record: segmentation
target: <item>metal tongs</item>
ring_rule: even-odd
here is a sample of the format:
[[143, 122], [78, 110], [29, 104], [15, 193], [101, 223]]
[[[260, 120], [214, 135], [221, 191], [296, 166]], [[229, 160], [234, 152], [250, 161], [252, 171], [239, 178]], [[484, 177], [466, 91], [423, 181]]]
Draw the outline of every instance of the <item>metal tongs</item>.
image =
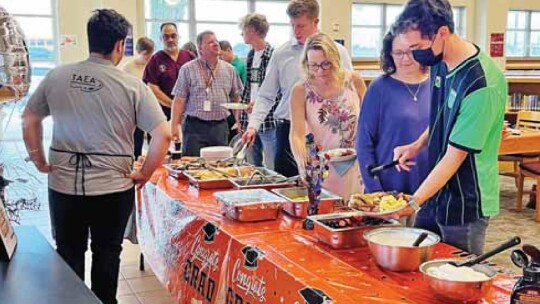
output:
[[248, 146], [248, 144], [246, 143], [244, 143], [238, 153], [236, 154], [234, 164], [236, 166], [240, 166], [244, 164], [245, 164], [246, 156], [246, 150]]
[[246, 183], [246, 185], [251, 185], [251, 183], [253, 180], [255, 176], [257, 176], [264, 182], [269, 183], [271, 182], [265, 174], [257, 169], [250, 175]]
[[395, 166], [398, 164], [399, 164], [399, 160], [395, 160], [390, 163], [385, 164], [376, 166], [375, 165], [371, 165], [367, 168], [369, 172], [372, 177], [376, 177], [379, 172]]

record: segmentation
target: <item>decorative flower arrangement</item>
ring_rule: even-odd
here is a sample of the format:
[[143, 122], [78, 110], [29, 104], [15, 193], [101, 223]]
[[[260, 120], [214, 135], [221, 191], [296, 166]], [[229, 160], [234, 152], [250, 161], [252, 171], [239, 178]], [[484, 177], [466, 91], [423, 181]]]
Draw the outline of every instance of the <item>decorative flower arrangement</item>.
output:
[[[308, 208], [308, 215], [317, 215], [320, 201], [320, 196], [322, 188], [322, 184], [328, 176], [329, 168], [328, 163], [330, 158], [328, 154], [321, 155], [320, 147], [315, 144], [313, 134], [310, 133], [306, 135], [306, 150], [307, 154], [306, 161], [306, 180], [308, 192], [309, 205]], [[312, 221], [306, 220], [304, 223], [304, 229], [312, 229], [313, 225]]]

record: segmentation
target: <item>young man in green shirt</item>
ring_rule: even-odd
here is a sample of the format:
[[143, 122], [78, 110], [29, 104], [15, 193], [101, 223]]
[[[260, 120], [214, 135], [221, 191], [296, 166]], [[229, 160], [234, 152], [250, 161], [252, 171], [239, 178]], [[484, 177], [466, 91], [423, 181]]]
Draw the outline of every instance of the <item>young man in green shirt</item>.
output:
[[234, 67], [241, 79], [244, 86], [246, 82], [246, 63], [240, 59], [235, 54], [230, 43], [224, 39], [219, 42], [221, 51], [220, 52], [220, 59], [225, 61], [229, 63]]
[[463, 39], [455, 33], [452, 9], [447, 0], [409, 0], [396, 22], [399, 36], [409, 44], [413, 56], [420, 64], [431, 67], [432, 98], [429, 128], [413, 144], [394, 148], [394, 159], [399, 160], [399, 169], [408, 170], [418, 152], [424, 147], [428, 147], [431, 172], [413, 196], [411, 206], [399, 212], [399, 216], [410, 215], [425, 203], [430, 203], [417, 214], [417, 226], [423, 227], [422, 222], [431, 220], [428, 214], [434, 214], [443, 241], [474, 254], [482, 254], [489, 218], [499, 213], [499, 186], [497, 160], [508, 90], [506, 80], [502, 72], [491, 59], [474, 44]]

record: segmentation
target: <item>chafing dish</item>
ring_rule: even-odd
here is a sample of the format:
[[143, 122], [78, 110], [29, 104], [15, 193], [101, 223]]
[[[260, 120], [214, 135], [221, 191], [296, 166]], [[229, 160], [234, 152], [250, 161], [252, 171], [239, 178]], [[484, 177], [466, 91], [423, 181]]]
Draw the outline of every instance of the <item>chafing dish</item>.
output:
[[216, 192], [214, 195], [220, 205], [222, 214], [232, 219], [244, 222], [248, 222], [269, 220], [273, 220], [277, 218], [282, 205], [285, 201], [284, 199], [264, 189], [250, 189], [246, 190], [240, 190]]
[[201, 179], [196, 177], [197, 171], [203, 171], [201, 170], [188, 170], [184, 171], [184, 176], [188, 179], [190, 184], [200, 189], [224, 189], [231, 188], [232, 184], [226, 176], [221, 177], [223, 178]]
[[[287, 201], [283, 206], [283, 210], [290, 215], [299, 218], [304, 218], [308, 216], [308, 210], [309, 204], [307, 187], [294, 187], [292, 188], [274, 189], [273, 192], [287, 200]], [[319, 210], [319, 214], [324, 214], [333, 212], [335, 205], [341, 205], [342, 201], [342, 198], [324, 189], [322, 189], [320, 197]]]
[[436, 297], [445, 302], [458, 303], [476, 303], [482, 299], [487, 294], [493, 283], [493, 278], [497, 273], [487, 265], [477, 264], [471, 267], [476, 271], [486, 275], [488, 279], [475, 281], [455, 281], [438, 278], [430, 274], [428, 270], [432, 267], [437, 267], [455, 260], [446, 259], [448, 260], [435, 260], [426, 262], [420, 265], [419, 269], [423, 274], [426, 281]]
[[[248, 176], [253, 173], [255, 169], [250, 166], [232, 167], [220, 169], [213, 167], [206, 166], [207, 169], [201, 170], [188, 170], [184, 171], [184, 175], [188, 178], [189, 182], [200, 189], [224, 189], [231, 188], [232, 184], [229, 179], [232, 177], [243, 176], [241, 177]], [[207, 177], [203, 177], [206, 173]]]
[[[402, 227], [381, 228], [365, 232], [363, 237], [367, 242], [371, 253], [376, 263], [383, 268], [399, 272], [417, 271], [420, 264], [430, 259], [433, 253], [434, 247], [440, 241], [440, 237], [434, 233], [423, 229]], [[411, 246], [422, 232], [428, 233], [427, 238], [417, 247]]]
[[184, 174], [184, 173], [186, 166], [182, 164], [174, 164], [170, 163], [172, 164], [167, 164], [163, 165], [167, 171], [169, 175], [170, 176], [171, 176], [178, 179], [186, 179], [186, 177]]
[[343, 249], [365, 246], [368, 244], [363, 237], [364, 232], [381, 227], [387, 227], [398, 226], [399, 222], [391, 220], [387, 220], [376, 218], [365, 217], [356, 212], [344, 212], [342, 213], [337, 213], [308, 216], [307, 218], [314, 222], [314, 231], [318, 240], [330, 246], [335, 249]]

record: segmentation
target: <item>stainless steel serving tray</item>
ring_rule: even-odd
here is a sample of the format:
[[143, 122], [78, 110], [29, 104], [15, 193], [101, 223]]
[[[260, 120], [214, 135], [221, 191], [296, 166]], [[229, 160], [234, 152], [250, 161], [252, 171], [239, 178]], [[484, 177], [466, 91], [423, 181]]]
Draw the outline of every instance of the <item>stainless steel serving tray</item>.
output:
[[[306, 197], [307, 199], [308, 194], [307, 188], [303, 187], [293, 187], [291, 188], [284, 188], [271, 190], [276, 194], [286, 199], [287, 201], [283, 206], [283, 210], [290, 215], [299, 218], [306, 218], [308, 215], [309, 199], [299, 201], [294, 199], [300, 197]], [[336, 205], [341, 205], [343, 200], [340, 196], [334, 194], [322, 188], [321, 195], [321, 199], [319, 205], [319, 214], [324, 214], [333, 212]]]
[[[344, 212], [342, 213], [336, 213], [308, 216], [308, 218], [314, 222], [314, 231], [316, 236], [319, 241], [324, 243], [335, 249], [345, 249], [366, 246], [367, 242], [364, 238], [364, 233], [371, 230], [382, 227], [395, 227], [400, 225], [399, 222], [393, 220], [387, 221], [381, 219], [364, 217], [358, 212]], [[360, 221], [364, 224], [351, 226], [340, 228], [333, 228], [325, 224], [332, 221], [346, 220], [344, 219], [353, 219], [357, 222]]]
[[274, 175], [272, 176], [266, 176], [263, 178], [259, 176], [255, 176], [250, 182], [250, 178], [240, 178], [230, 179], [231, 183], [233, 184], [233, 188], [241, 190], [246, 189], [265, 189], [269, 190], [277, 188], [292, 187], [296, 185], [296, 181], [288, 180], [285, 176], [279, 175]]
[[222, 214], [234, 220], [245, 222], [261, 221], [268, 220], [274, 220], [277, 218], [282, 205], [286, 201], [283, 198], [263, 189], [249, 189], [245, 190], [223, 191], [214, 193], [214, 196], [220, 205]]
[[232, 185], [228, 178], [224, 176], [223, 178], [207, 179], [201, 179], [194, 176], [194, 171], [200, 171], [198, 170], [187, 170], [183, 172], [185, 176], [188, 179], [190, 184], [200, 189], [224, 189], [231, 188]]

